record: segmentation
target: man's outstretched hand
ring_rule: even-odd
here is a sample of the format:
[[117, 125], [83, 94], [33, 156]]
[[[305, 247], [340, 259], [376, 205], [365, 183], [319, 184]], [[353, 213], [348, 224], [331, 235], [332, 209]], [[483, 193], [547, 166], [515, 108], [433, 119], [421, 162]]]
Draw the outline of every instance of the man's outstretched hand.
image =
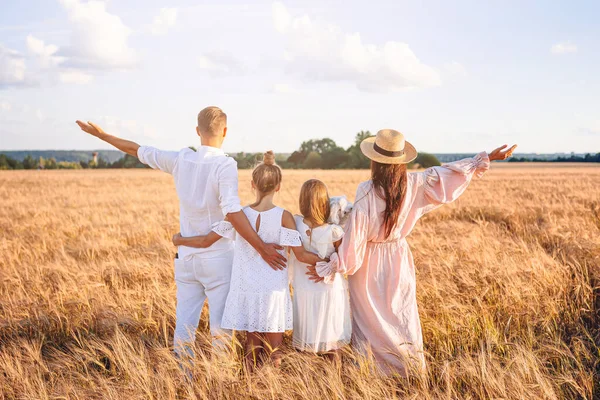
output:
[[517, 147], [516, 143], [515, 145], [511, 146], [508, 150], [503, 150], [508, 147], [507, 145], [503, 145], [503, 146], [497, 148], [490, 153], [488, 154], [490, 162], [491, 161], [498, 161], [505, 160], [510, 157], [511, 157], [514, 151]]
[[89, 121], [86, 123], [82, 121], [78, 120], [76, 122], [77, 124], [83, 131], [88, 133], [96, 137], [98, 137], [103, 134], [105, 134], [105, 133], [102, 128], [101, 128], [97, 125]]
[[140, 146], [135, 142], [119, 138], [111, 135], [105, 132], [102, 128], [97, 125], [93, 123], [88, 121], [87, 123], [79, 120], [77, 120], [76, 123], [83, 131], [104, 141], [112, 145], [118, 149], [132, 156], [137, 157], [137, 153]]
[[285, 257], [278, 252], [278, 250], [282, 250], [285, 248], [276, 244], [264, 244], [263, 250], [260, 252], [261, 256], [270, 267], [275, 270], [281, 270], [285, 269], [287, 265], [287, 261]]

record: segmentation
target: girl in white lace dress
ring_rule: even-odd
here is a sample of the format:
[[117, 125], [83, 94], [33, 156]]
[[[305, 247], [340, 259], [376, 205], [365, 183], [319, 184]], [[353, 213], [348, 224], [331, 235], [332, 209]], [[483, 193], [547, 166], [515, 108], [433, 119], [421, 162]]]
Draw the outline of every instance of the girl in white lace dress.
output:
[[[230, 223], [223, 222], [216, 225], [210, 235], [193, 237], [191, 245], [198, 247], [208, 247], [222, 237], [235, 238], [235, 248], [231, 283], [221, 325], [225, 329], [232, 329], [247, 332], [246, 343], [246, 366], [253, 370], [261, 352], [267, 350], [276, 366], [280, 365], [280, 353], [279, 348], [283, 340], [283, 333], [293, 328], [293, 312], [289, 288], [288, 273], [284, 268], [272, 269], [246, 240], [236, 234]], [[316, 255], [305, 250], [300, 239], [292, 214], [273, 203], [273, 197], [280, 189], [282, 178], [281, 169], [275, 163], [273, 152], [265, 153], [263, 162], [254, 169], [252, 175], [252, 187], [256, 194], [256, 202], [242, 209], [264, 243], [274, 243], [291, 248], [296, 258], [310, 265], [322, 260]]]
[[[307, 264], [291, 256], [290, 263], [294, 292], [293, 303], [294, 315], [293, 345], [297, 350], [319, 353], [333, 352], [350, 343], [351, 335], [351, 325], [348, 286], [345, 277], [340, 274], [333, 274], [324, 282], [314, 283], [307, 275]], [[305, 249], [325, 259], [335, 252], [344, 234], [343, 228], [336, 224], [330, 223], [331, 207], [326, 185], [319, 180], [311, 179], [302, 185], [299, 204], [302, 215], [295, 216], [296, 228], [300, 234]]]

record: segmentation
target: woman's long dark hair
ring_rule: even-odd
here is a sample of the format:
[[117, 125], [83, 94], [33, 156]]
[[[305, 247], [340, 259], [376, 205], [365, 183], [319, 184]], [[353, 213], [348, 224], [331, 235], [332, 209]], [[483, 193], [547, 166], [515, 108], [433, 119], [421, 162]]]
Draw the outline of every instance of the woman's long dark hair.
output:
[[383, 212], [384, 218], [385, 237], [388, 238], [398, 222], [399, 216], [404, 198], [406, 193], [407, 183], [407, 171], [406, 164], [383, 164], [373, 161], [371, 163], [371, 176], [375, 193], [386, 202], [386, 207]]

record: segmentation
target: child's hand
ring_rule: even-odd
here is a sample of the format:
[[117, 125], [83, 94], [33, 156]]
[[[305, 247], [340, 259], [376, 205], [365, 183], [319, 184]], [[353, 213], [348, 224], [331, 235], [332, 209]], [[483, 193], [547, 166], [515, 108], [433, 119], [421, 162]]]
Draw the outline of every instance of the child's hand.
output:
[[316, 283], [318, 283], [324, 281], [324, 278], [319, 276], [316, 270], [316, 266], [307, 266], [308, 272], [306, 272], [306, 275], [308, 275], [310, 280]]
[[181, 233], [179, 232], [172, 237], [172, 241], [173, 245], [178, 246], [179, 246], [179, 241], [182, 237]]

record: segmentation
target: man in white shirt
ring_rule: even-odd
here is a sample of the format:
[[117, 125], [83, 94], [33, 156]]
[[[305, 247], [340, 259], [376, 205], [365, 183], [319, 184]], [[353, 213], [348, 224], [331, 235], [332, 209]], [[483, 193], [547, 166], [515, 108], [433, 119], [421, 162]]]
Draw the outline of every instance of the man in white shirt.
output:
[[[114, 146], [124, 152], [138, 158], [143, 163], [173, 175], [180, 204], [180, 232], [183, 237], [207, 234], [214, 223], [220, 222], [226, 217], [234, 226], [238, 233], [252, 245], [273, 269], [284, 269], [287, 260], [277, 252], [282, 246], [263, 243], [251, 226], [242, 210], [238, 194], [238, 180], [237, 163], [222, 151], [221, 147], [227, 133], [227, 115], [217, 107], [207, 107], [198, 114], [197, 133], [200, 137], [202, 146], [196, 152], [188, 148], [177, 151], [163, 151], [110, 135], [93, 123], [76, 122], [82, 130]], [[210, 328], [214, 344], [217, 338], [228, 338], [229, 332], [221, 329], [221, 320], [226, 299], [229, 289], [233, 257], [233, 241], [223, 238], [209, 248], [202, 249], [180, 246], [175, 261], [175, 276], [177, 291], [176, 327], [174, 337], [174, 349], [180, 356], [182, 351], [191, 352], [187, 344], [193, 343], [204, 301], [208, 298], [210, 317]]]

